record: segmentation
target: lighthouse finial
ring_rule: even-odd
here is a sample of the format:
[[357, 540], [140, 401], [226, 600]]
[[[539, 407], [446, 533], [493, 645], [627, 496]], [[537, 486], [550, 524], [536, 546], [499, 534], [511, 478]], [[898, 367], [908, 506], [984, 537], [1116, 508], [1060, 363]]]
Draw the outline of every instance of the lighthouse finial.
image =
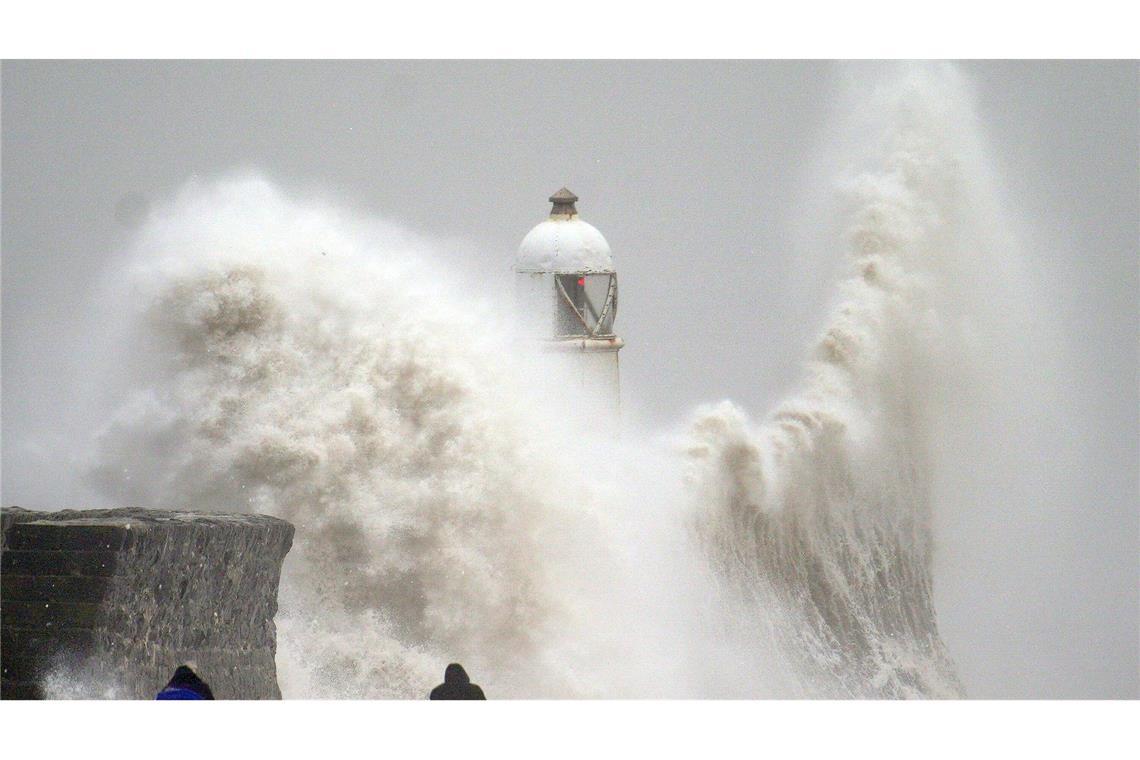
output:
[[548, 198], [553, 205], [550, 216], [552, 217], [570, 217], [578, 215], [575, 204], [579, 197], [565, 187], [563, 187]]

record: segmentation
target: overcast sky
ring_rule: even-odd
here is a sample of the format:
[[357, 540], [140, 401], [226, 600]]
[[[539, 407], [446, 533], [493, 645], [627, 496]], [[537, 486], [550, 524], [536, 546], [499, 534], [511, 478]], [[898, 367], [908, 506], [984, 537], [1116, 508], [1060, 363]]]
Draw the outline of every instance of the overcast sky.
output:
[[[50, 429], [78, 382], [69, 358], [86, 344], [83, 299], [149, 205], [167, 198], [192, 176], [210, 178], [239, 169], [254, 169], [293, 193], [318, 193], [364, 213], [380, 215], [425, 234], [468, 241], [456, 266], [501, 283], [520, 239], [548, 211], [547, 196], [564, 184], [580, 196], [579, 209], [611, 242], [622, 288], [617, 330], [629, 344], [621, 355], [624, 401], [647, 426], [677, 425], [697, 404], [730, 397], [759, 416], [795, 382], [807, 341], [824, 319], [830, 272], [806, 271], [803, 228], [810, 225], [811, 169], [827, 137], [842, 71], [827, 62], [352, 63], [4, 62], [2, 87], [2, 338], [2, 503], [47, 508], [54, 491], [27, 467], [28, 442]], [[1054, 642], [1066, 662], [1015, 675], [1013, 685], [970, 675], [974, 693], [1058, 696], [1137, 696], [1138, 485], [1137, 254], [1140, 218], [1138, 79], [1136, 63], [998, 63], [962, 64], [976, 89], [982, 123], [1021, 222], [1028, 227], [1046, 302], [1090, 369], [1080, 393], [1097, 517], [1067, 534], [1082, 578], [1099, 578], [1104, 587], [1092, 602], [1077, 582], [1043, 602], [1089, 622], [1087, 633]]]

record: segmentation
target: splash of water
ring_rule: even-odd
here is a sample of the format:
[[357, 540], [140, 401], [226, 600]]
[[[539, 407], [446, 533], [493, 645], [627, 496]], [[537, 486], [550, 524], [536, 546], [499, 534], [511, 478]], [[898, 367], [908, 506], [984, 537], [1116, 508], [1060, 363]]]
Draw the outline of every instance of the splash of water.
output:
[[962, 298], [987, 251], [971, 220], [979, 210], [964, 96], [945, 93], [942, 79], [907, 78], [875, 95], [867, 110], [890, 123], [867, 170], [847, 182], [848, 264], [837, 307], [811, 357], [802, 388], [759, 426], [731, 403], [700, 410], [684, 438], [684, 457], [636, 434], [615, 445], [563, 427], [519, 379], [505, 325], [490, 307], [463, 299], [431, 265], [431, 245], [384, 223], [362, 221], [320, 204], [292, 202], [264, 181], [245, 179], [189, 188], [140, 232], [122, 297], [135, 353], [149, 358], [131, 370], [128, 397], [102, 431], [90, 476], [111, 500], [175, 507], [253, 510], [285, 517], [298, 528], [282, 581], [278, 663], [283, 694], [295, 697], [423, 697], [448, 661], [459, 660], [496, 696], [949, 696], [962, 693], [935, 622], [931, 588], [933, 441], [943, 398], [956, 384], [946, 358], [961, 356]]
[[976, 322], [982, 301], [1006, 280], [999, 271], [1006, 244], [991, 222], [994, 199], [962, 83], [951, 70], [919, 70], [876, 92], [864, 105], [868, 113], [891, 118], [868, 158], [870, 168], [852, 173], [845, 183], [847, 267], [835, 309], [809, 360], [801, 388], [758, 425], [729, 402], [702, 410], [694, 419], [690, 478], [703, 510], [698, 519], [698, 532], [725, 574], [736, 579], [740, 596], [752, 616], [790, 615], [791, 624], [772, 627], [773, 646], [785, 657], [798, 660], [808, 680], [824, 693], [858, 696], [960, 696], [962, 688], [936, 625], [932, 572], [936, 458], [952, 405], [970, 383], [970, 358], [983, 338]]
[[354, 221], [334, 211], [291, 203], [263, 181], [246, 179], [190, 189], [139, 241], [131, 288], [144, 306], [134, 316], [159, 362], [101, 436], [101, 461], [91, 474], [108, 492], [135, 503], [257, 511], [281, 516], [298, 526], [295, 557], [286, 567], [279, 623], [284, 690], [312, 696], [409, 696], [420, 693], [439, 669], [427, 652], [445, 652], [489, 668], [508, 653], [529, 651], [544, 615], [535, 513], [548, 505], [539, 484], [548, 475], [521, 430], [522, 419], [503, 395], [514, 383], [487, 358], [503, 353], [487, 336], [488, 314], [451, 309], [438, 274], [429, 270], [421, 244], [387, 225]]

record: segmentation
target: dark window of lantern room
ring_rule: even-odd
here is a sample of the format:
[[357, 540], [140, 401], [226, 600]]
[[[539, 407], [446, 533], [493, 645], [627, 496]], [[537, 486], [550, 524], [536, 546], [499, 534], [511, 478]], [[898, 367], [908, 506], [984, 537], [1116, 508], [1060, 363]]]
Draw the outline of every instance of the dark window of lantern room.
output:
[[560, 286], [557, 296], [558, 305], [557, 312], [557, 329], [558, 335], [585, 335], [587, 331], [575, 309], [580, 313], [584, 313], [584, 288], [580, 275], [572, 274], [570, 275], [556, 275]]
[[610, 301], [612, 283], [614, 275], [609, 273], [585, 274], [583, 300], [584, 305], [583, 314], [590, 329], [595, 335], [607, 335], [612, 334], [612, 329], [615, 304]]

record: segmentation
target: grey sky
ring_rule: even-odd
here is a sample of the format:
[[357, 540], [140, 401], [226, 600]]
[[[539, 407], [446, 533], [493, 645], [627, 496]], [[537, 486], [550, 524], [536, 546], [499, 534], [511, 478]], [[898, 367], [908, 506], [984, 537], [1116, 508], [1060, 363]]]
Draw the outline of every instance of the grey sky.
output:
[[[625, 401], [648, 426], [676, 425], [695, 404], [731, 397], [759, 416], [795, 382], [806, 342], [824, 318], [830, 272], [804, 271], [804, 228], [811, 225], [812, 168], [827, 133], [841, 71], [828, 62], [345, 63], [7, 62], [3, 64], [2, 221], [3, 503], [50, 508], [59, 493], [30, 467], [28, 441], [56, 428], [77, 381], [72, 359], [87, 343], [81, 303], [149, 199], [166, 198], [193, 175], [209, 177], [244, 168], [257, 170], [289, 190], [321, 193], [365, 213], [379, 214], [426, 234], [470, 240], [456, 266], [501, 280], [521, 237], [547, 212], [546, 196], [564, 184], [580, 196], [581, 215], [604, 233], [613, 248], [622, 286], [618, 331], [629, 343], [621, 358]], [[981, 696], [1137, 696], [1138, 502], [1137, 246], [1140, 215], [1138, 76], [1136, 63], [963, 63], [976, 88], [981, 117], [1014, 210], [1028, 231], [1046, 302], [1087, 372], [1077, 393], [1088, 457], [1080, 463], [1091, 517], [1079, 526], [1062, 526], [1071, 581], [1042, 599], [1061, 619], [1042, 667], [985, 677], [985, 657], [962, 664], [971, 693]], [[965, 616], [940, 609], [952, 630], [966, 631]], [[989, 655], [1017, 652], [1015, 635]], [[968, 645], [947, 637], [960, 662]], [[1084, 621], [1067, 632], [1063, 620]]]

